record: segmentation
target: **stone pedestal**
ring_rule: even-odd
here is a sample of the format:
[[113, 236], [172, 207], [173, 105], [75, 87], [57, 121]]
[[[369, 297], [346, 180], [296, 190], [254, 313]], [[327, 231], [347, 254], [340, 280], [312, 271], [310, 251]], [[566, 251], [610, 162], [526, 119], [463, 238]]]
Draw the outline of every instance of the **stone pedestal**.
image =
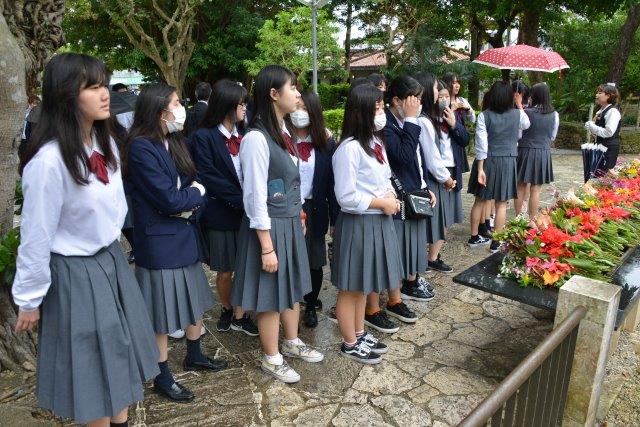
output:
[[570, 426], [594, 426], [602, 386], [611, 338], [614, 329], [621, 287], [575, 275], [560, 289], [556, 312], [555, 326], [562, 322], [577, 306], [584, 306], [587, 310], [587, 314], [580, 324], [572, 367], [571, 376], [564, 415], [563, 425]]
[[638, 300], [633, 307], [629, 309], [629, 312], [622, 328], [624, 331], [631, 332], [635, 331], [640, 323], [640, 300]]

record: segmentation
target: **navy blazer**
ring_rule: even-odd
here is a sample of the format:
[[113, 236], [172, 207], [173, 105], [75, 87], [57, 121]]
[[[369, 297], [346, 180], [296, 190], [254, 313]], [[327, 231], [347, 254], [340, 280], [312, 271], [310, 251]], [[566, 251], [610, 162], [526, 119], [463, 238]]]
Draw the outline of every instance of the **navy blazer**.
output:
[[331, 137], [327, 142], [327, 151], [314, 150], [315, 156], [315, 160], [312, 195], [313, 202], [312, 212], [306, 212], [310, 217], [311, 229], [309, 230], [314, 237], [322, 238], [327, 232], [329, 224], [334, 226], [340, 210], [334, 191], [334, 177], [332, 165], [332, 156], [335, 149], [335, 140]]
[[462, 188], [462, 173], [468, 171], [468, 162], [465, 150], [465, 148], [469, 143], [469, 134], [463, 120], [456, 120], [456, 124], [454, 128], [452, 128], [447, 124], [449, 130], [449, 134], [452, 142], [451, 146], [454, 158], [455, 168], [456, 191], [460, 191]]
[[168, 269], [184, 267], [199, 261], [201, 257], [196, 224], [190, 220], [178, 217], [170, 216], [195, 209], [205, 204], [205, 200], [198, 189], [190, 186], [191, 182], [188, 177], [180, 176], [182, 187], [177, 189], [178, 171], [169, 153], [161, 143], [156, 143], [144, 138], [137, 138], [132, 141], [128, 156], [128, 176], [133, 204], [134, 222], [134, 252], [137, 266], [149, 269]]
[[[421, 129], [419, 125], [405, 121], [403, 127], [400, 127], [397, 120], [388, 108], [386, 109], [387, 121], [384, 130], [384, 134], [386, 142], [386, 151], [389, 161], [391, 169], [395, 175], [400, 181], [405, 191], [410, 192], [421, 189], [421, 180], [420, 167], [417, 155], [417, 151]], [[422, 176], [426, 177], [427, 172], [425, 158], [422, 150], [419, 151], [423, 168]]]
[[230, 154], [227, 147], [225, 137], [216, 126], [216, 128], [200, 128], [191, 136], [189, 145], [198, 173], [199, 181], [205, 186], [207, 193], [207, 203], [202, 213], [200, 221], [205, 227], [224, 231], [238, 230], [243, 216], [243, 198], [242, 189]]

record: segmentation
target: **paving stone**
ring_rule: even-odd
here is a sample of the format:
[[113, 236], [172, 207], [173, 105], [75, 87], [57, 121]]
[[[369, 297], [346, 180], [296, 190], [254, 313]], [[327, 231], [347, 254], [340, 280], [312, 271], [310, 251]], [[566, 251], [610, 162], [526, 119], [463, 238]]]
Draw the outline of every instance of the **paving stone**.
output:
[[397, 362], [396, 366], [402, 370], [417, 378], [421, 378], [433, 370], [437, 365], [428, 360], [423, 357], [418, 357], [408, 360], [404, 360], [401, 362]]
[[358, 377], [353, 385], [354, 389], [375, 395], [388, 394], [399, 394], [403, 392], [414, 388], [420, 385], [420, 381], [399, 369], [394, 364], [382, 362], [381, 364], [374, 366], [364, 366]]
[[393, 339], [408, 341], [413, 343], [421, 347], [433, 342], [447, 337], [451, 330], [451, 325], [425, 317], [420, 319], [414, 324], [410, 326], [403, 326], [400, 331], [393, 335]]
[[353, 389], [348, 389], [344, 396], [342, 400], [343, 403], [363, 404], [367, 403], [368, 395]]
[[471, 288], [467, 288], [456, 296], [456, 300], [457, 299], [463, 302], [471, 304], [478, 305], [489, 298], [490, 298], [491, 294], [475, 289]]
[[452, 299], [433, 310], [429, 313], [429, 317], [438, 321], [452, 324], [457, 323], [468, 323], [483, 317], [483, 312], [480, 306]]
[[329, 424], [338, 407], [338, 404], [317, 406], [302, 412], [295, 418], [294, 425], [299, 426], [325, 426]]
[[390, 340], [385, 343], [389, 346], [389, 351], [383, 357], [384, 360], [388, 362], [410, 359], [414, 357], [415, 351], [415, 346], [410, 343], [397, 340]]
[[490, 315], [504, 320], [513, 328], [517, 328], [534, 324], [538, 321], [530, 313], [516, 306], [496, 301], [485, 301], [482, 306], [486, 313]]
[[507, 322], [503, 320], [487, 316], [475, 321], [474, 320], [473, 325], [478, 327], [483, 330], [488, 332], [492, 332], [496, 335], [499, 336], [511, 330], [511, 328]]
[[456, 425], [478, 405], [483, 399], [483, 397], [478, 395], [458, 396], [448, 396], [440, 395], [433, 398], [428, 405], [432, 415], [443, 420], [450, 425]]
[[424, 384], [409, 391], [407, 395], [414, 403], [423, 404], [427, 403], [434, 397], [441, 393], [435, 388], [427, 384]]
[[457, 366], [464, 367], [470, 358], [478, 358], [479, 351], [473, 347], [455, 341], [447, 340], [441, 340], [436, 342], [424, 350], [424, 359], [431, 362], [436, 362], [448, 366]]
[[479, 375], [457, 367], [444, 367], [425, 376], [423, 380], [427, 384], [435, 388], [445, 395], [463, 395], [476, 393], [479, 394], [487, 394], [493, 390], [497, 384]]
[[338, 413], [332, 420], [332, 424], [337, 427], [358, 427], [365, 426], [386, 427], [391, 425], [386, 423], [381, 415], [374, 410], [369, 404], [363, 404], [365, 405], [349, 406], [343, 406]]
[[304, 399], [296, 392], [294, 388], [280, 382], [275, 382], [265, 392], [265, 402], [268, 406], [270, 418], [275, 419], [295, 413], [303, 409], [305, 404]]
[[461, 342], [476, 347], [481, 348], [486, 346], [501, 339], [501, 337], [493, 331], [486, 331], [474, 326], [454, 330], [448, 337], [448, 339]]
[[372, 401], [373, 405], [382, 408], [392, 419], [395, 425], [400, 427], [429, 426], [432, 424], [431, 417], [425, 410], [413, 404], [403, 397], [386, 395], [373, 398]]

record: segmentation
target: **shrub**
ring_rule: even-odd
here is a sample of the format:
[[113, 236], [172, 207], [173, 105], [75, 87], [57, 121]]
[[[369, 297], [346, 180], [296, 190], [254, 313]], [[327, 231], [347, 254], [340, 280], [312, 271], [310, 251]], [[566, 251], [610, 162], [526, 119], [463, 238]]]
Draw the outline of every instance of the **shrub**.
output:
[[[581, 145], [586, 142], [586, 131], [582, 123], [566, 122], [561, 122], [557, 137], [555, 141], [555, 148], [570, 149], [579, 150]], [[630, 129], [623, 129], [620, 134], [621, 144], [620, 153], [625, 154], [636, 154], [640, 153], [640, 130]]]
[[320, 83], [318, 86], [318, 94], [320, 98], [321, 104], [325, 110], [331, 110], [341, 108], [343, 108], [350, 88], [348, 83], [331, 84], [325, 83]]
[[338, 109], [328, 110], [324, 110], [323, 115], [324, 115], [325, 123], [326, 127], [330, 129], [337, 142], [342, 128], [342, 124], [344, 115], [344, 109], [340, 108]]

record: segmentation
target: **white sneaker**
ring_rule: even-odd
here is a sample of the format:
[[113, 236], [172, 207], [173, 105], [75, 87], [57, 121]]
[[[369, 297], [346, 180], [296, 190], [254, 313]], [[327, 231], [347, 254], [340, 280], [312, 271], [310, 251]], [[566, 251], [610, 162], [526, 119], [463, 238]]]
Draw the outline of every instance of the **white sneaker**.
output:
[[271, 375], [277, 379], [285, 383], [295, 383], [300, 381], [300, 375], [288, 365], [285, 360], [281, 365], [277, 365], [270, 363], [263, 358], [261, 365], [261, 369], [267, 373]]
[[206, 334], [207, 332], [207, 330], [205, 326], [204, 325], [203, 323], [201, 330], [201, 332], [200, 336], [202, 336]]
[[182, 339], [185, 335], [185, 331], [180, 329], [172, 333], [168, 334], [168, 336], [174, 339]]
[[282, 342], [282, 347], [281, 351], [282, 355], [289, 357], [299, 358], [307, 362], [316, 363], [321, 361], [324, 359], [324, 355], [318, 351], [308, 346], [299, 340], [300, 344], [291, 344], [286, 340]]

